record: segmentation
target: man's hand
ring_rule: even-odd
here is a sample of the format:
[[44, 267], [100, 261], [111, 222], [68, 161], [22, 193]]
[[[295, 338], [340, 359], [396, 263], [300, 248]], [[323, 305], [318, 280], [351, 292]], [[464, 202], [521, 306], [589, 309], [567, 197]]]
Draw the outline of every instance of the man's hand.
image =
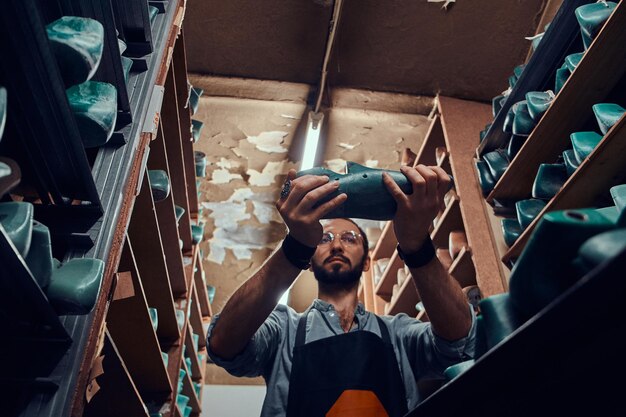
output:
[[301, 243], [310, 247], [316, 247], [321, 239], [323, 231], [320, 220], [323, 216], [347, 200], [347, 195], [343, 193], [328, 201], [316, 207], [319, 202], [325, 197], [338, 189], [339, 185], [338, 181], [329, 182], [329, 177], [323, 176], [305, 175], [296, 179], [296, 171], [292, 168], [287, 175], [290, 186], [289, 192], [286, 197], [282, 197], [276, 202], [276, 207], [288, 228], [290, 235]]
[[409, 253], [418, 251], [428, 236], [430, 226], [443, 205], [443, 198], [449, 188], [450, 176], [440, 167], [428, 167], [420, 164], [414, 168], [407, 166], [402, 166], [400, 170], [412, 184], [413, 190], [412, 194], [406, 195], [387, 173], [383, 173], [383, 181], [397, 204], [397, 210], [393, 220], [395, 233], [399, 244], [404, 252]]

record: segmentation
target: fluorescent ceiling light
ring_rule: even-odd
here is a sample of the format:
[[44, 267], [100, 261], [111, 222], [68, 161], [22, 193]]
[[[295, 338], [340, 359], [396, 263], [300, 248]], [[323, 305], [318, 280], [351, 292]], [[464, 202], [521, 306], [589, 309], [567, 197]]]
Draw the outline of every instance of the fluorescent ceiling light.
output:
[[306, 170], [314, 167], [315, 159], [319, 142], [320, 134], [324, 115], [321, 113], [309, 112], [309, 115], [307, 125], [307, 131], [305, 139], [305, 145], [300, 170]]

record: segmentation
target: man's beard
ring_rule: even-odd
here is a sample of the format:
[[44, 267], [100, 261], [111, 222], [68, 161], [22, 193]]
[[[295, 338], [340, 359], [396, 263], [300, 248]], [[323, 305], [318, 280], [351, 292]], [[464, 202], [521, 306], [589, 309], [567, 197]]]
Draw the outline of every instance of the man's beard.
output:
[[[326, 284], [331, 284], [352, 285], [359, 281], [362, 274], [366, 257], [363, 257], [359, 264], [349, 270], [345, 271], [340, 271], [341, 265], [334, 266], [331, 271], [326, 270], [323, 264], [319, 264], [315, 262], [312, 262], [312, 267], [315, 279], [321, 283]], [[348, 259], [340, 255], [334, 255], [334, 257], [340, 257], [349, 263]]]

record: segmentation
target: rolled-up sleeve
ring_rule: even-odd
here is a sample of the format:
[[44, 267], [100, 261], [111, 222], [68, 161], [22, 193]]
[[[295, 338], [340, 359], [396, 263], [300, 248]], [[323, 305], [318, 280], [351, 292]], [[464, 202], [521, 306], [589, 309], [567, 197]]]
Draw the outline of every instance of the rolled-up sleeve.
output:
[[441, 377], [447, 367], [457, 363], [474, 357], [475, 344], [476, 322], [475, 316], [472, 309], [472, 325], [466, 337], [453, 341], [448, 341], [438, 336], [433, 332], [430, 323], [419, 321], [404, 314], [397, 315], [392, 321], [392, 326], [398, 342], [405, 351], [415, 375], [427, 377]]
[[253, 336], [242, 352], [230, 360], [222, 359], [211, 351], [211, 335], [214, 328], [220, 317], [219, 314], [214, 315], [211, 321], [207, 334], [207, 353], [211, 360], [217, 365], [223, 368], [229, 373], [234, 376], [241, 377], [253, 377], [262, 376], [266, 377], [270, 371], [283, 336], [283, 331], [287, 317], [286, 313], [283, 309], [277, 308], [269, 316]]

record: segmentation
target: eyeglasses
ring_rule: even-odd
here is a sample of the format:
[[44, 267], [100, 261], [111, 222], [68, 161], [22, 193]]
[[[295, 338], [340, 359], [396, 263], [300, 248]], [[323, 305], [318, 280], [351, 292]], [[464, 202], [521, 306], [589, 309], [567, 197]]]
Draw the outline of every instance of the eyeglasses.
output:
[[322, 238], [320, 242], [320, 245], [328, 244], [334, 241], [335, 237], [338, 237], [341, 243], [346, 245], [351, 246], [359, 244], [359, 238], [361, 235], [351, 230], [347, 230], [349, 231], [344, 231], [336, 235], [331, 232], [327, 232], [323, 233]]

